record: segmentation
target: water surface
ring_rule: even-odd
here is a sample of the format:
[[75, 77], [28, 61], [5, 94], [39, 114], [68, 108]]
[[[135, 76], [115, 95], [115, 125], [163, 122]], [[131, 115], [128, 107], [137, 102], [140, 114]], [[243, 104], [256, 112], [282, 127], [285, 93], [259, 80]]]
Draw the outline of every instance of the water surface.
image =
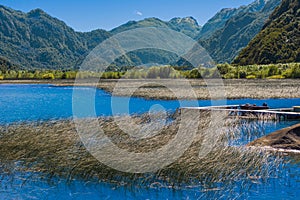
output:
[[[200, 187], [190, 188], [173, 189], [167, 188], [141, 188], [136, 185], [130, 189], [106, 183], [87, 182], [76, 181], [69, 185], [63, 180], [58, 180], [51, 184], [42, 180], [29, 180], [25, 182], [17, 179], [12, 183], [9, 183], [8, 176], [1, 181], [0, 194], [0, 199], [197, 199], [214, 192], [203, 192]], [[73, 98], [72, 99], [73, 87], [57, 87], [50, 85], [7, 85], [0, 85], [0, 107], [1, 111], [0, 120], [0, 124], [13, 123], [13, 122], [73, 118], [72, 106]], [[168, 111], [175, 111], [180, 105], [189, 106], [199, 105], [200, 106], [207, 106], [212, 104], [209, 100], [189, 101], [180, 101], [148, 100], [141, 98], [117, 97], [111, 97], [111, 95], [103, 90], [97, 89], [95, 95], [95, 113], [99, 116], [110, 116], [113, 114], [111, 105], [112, 99], [117, 103], [117, 110], [118, 114], [127, 114], [127, 108], [130, 114], [135, 113], [143, 113], [147, 112], [154, 107], [163, 108]], [[267, 182], [253, 182], [252, 187], [245, 192], [238, 183], [234, 186], [236, 192], [242, 191], [240, 199], [297, 199], [300, 195], [300, 167], [296, 164], [290, 164], [281, 172], [279, 177], [272, 179]], [[253, 103], [260, 105], [265, 102], [272, 108], [284, 108], [296, 105], [300, 105], [300, 99], [267, 99], [263, 100], [245, 99], [240, 99], [236, 100], [227, 100], [227, 104], [234, 105], [249, 103]], [[298, 123], [294, 121], [279, 122], [264, 124], [266, 134], [270, 132]], [[94, 89], [87, 87], [75, 88], [82, 91], [82, 96], [80, 100], [85, 101], [85, 93], [88, 94]], [[216, 193], [225, 199], [229, 196], [221, 192]], [[223, 104], [225, 101], [218, 101], [213, 104]], [[248, 143], [247, 139], [241, 142]], [[251, 141], [254, 138], [247, 138]], [[84, 103], [82, 109], [85, 110]]]

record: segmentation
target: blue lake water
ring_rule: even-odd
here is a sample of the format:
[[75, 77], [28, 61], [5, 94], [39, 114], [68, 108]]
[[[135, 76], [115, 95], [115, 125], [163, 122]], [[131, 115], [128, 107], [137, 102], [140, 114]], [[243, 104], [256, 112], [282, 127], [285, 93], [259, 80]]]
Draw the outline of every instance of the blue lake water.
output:
[[[77, 181], [68, 186], [62, 179], [53, 185], [47, 183], [31, 181], [24, 183], [16, 183], [7, 185], [5, 180], [1, 180], [0, 199], [197, 199], [204, 193], [198, 188], [183, 189], [151, 188], [127, 189], [123, 187], [115, 187], [114, 185], [103, 183], [88, 183]], [[72, 102], [74, 104], [73, 93], [73, 87], [58, 87], [51, 85], [16, 85], [4, 84], [0, 86], [0, 107], [1, 111], [0, 120], [0, 124], [4, 124], [23, 121], [30, 121], [67, 118], [73, 118]], [[144, 113], [154, 108], [164, 109], [168, 111], [174, 111], [181, 106], [207, 106], [213, 104], [223, 104], [225, 100], [212, 102], [208, 100], [190, 101], [178, 101], [148, 100], [140, 98], [118, 97], [113, 97], [108, 93], [102, 90], [97, 89], [94, 93], [92, 88], [85, 87], [75, 88], [81, 91], [82, 95], [77, 97], [78, 102], [82, 101], [84, 102], [87, 95], [94, 94], [95, 110], [96, 116], [110, 116], [113, 114], [111, 102], [113, 102], [115, 113], [122, 114]], [[256, 183], [248, 190], [243, 198], [256, 199], [294, 199], [300, 196], [300, 167], [296, 164], [290, 164], [281, 174], [282, 176], [265, 183]], [[269, 99], [265, 100], [243, 99], [237, 100], [229, 100], [225, 101], [229, 105], [235, 105], [247, 103], [253, 103], [260, 105], [265, 102], [272, 108], [282, 108], [300, 105], [300, 99]], [[294, 121], [281, 122], [267, 124], [266, 129], [267, 133], [298, 123]], [[89, 116], [89, 112], [83, 112], [80, 117]], [[83, 102], [82, 110], [86, 109]], [[237, 191], [240, 189], [237, 183]]]
[[[73, 87], [58, 87], [51, 85], [0, 85], [0, 106], [1, 110], [0, 123], [7, 123], [21, 121], [31, 121], [73, 117], [72, 105], [73, 99]], [[261, 106], [266, 101], [271, 108], [284, 108], [296, 105], [300, 105], [300, 99], [275, 99], [261, 100], [247, 99], [229, 100], [225, 101], [223, 100], [210, 102], [210, 100], [188, 101], [184, 101], [170, 100], [166, 101], [158, 100], [147, 100], [142, 98], [126, 97], [114, 97], [112, 98], [110, 94], [102, 90], [96, 90], [95, 95], [92, 88], [84, 87], [76, 88], [75, 90], [80, 92], [78, 96], [85, 102], [86, 95], [94, 94], [95, 98], [95, 111], [98, 116], [108, 116], [112, 115], [112, 108], [111, 104], [112, 100], [115, 107], [117, 114], [126, 114], [126, 109], [128, 108], [130, 114], [135, 113], [143, 113], [148, 112], [151, 107], [155, 105], [159, 105], [167, 111], [173, 111], [182, 106], [208, 106], [213, 103], [215, 105], [227, 103], [229, 105], [237, 105], [247, 103], [254, 103]], [[85, 113], [88, 117], [89, 112]], [[82, 112], [82, 116], [84, 116], [84, 112]], [[124, 102], [130, 102], [128, 104]]]

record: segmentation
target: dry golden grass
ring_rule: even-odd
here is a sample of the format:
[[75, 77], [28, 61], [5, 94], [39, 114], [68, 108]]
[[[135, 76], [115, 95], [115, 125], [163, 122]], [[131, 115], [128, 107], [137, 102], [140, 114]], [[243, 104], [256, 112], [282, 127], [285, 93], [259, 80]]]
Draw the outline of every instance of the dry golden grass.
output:
[[[276, 173], [276, 169], [281, 163], [281, 159], [273, 154], [260, 149], [249, 148], [244, 146], [236, 147], [226, 145], [227, 139], [234, 139], [241, 136], [238, 131], [240, 126], [252, 126], [229, 118], [224, 124], [214, 125], [213, 129], [216, 136], [215, 144], [210, 152], [205, 157], [199, 157], [199, 150], [203, 144], [204, 138], [204, 130], [212, 123], [209, 113], [202, 113], [201, 122], [196, 136], [190, 148], [175, 162], [156, 172], [143, 174], [139, 173], [127, 173], [118, 171], [108, 167], [101, 163], [90, 154], [85, 148], [76, 131], [75, 126], [72, 120], [39, 122], [33, 123], [13, 124], [6, 126], [2, 126], [0, 130], [0, 150], [1, 174], [9, 174], [13, 176], [15, 172], [33, 173], [50, 180], [54, 178], [64, 178], [70, 181], [77, 179], [89, 181], [93, 180], [109, 182], [128, 185], [136, 183], [143, 184], [149, 187], [163, 186], [174, 187], [185, 185], [190, 187], [194, 185], [200, 186], [205, 190], [210, 190], [215, 187], [220, 188], [230, 188], [232, 183], [239, 182], [246, 187], [253, 179], [258, 180], [266, 180], [271, 177]], [[179, 124], [184, 122], [179, 117], [171, 123], [165, 126], [160, 133], [149, 138], [138, 140], [133, 139], [123, 132], [116, 124], [112, 118], [98, 118], [99, 124], [103, 129], [108, 137], [119, 147], [135, 152], [147, 152], [161, 147], [174, 137], [178, 129]], [[127, 123], [144, 124], [149, 122], [149, 117], [148, 115], [130, 117], [126, 116], [118, 118]], [[187, 124], [196, 119], [185, 119]], [[87, 122], [82, 118], [82, 123]], [[92, 132], [94, 127], [90, 127]]]
[[[118, 82], [120, 89], [114, 92], [114, 95], [121, 96], [127, 96], [131, 95], [129, 91], [137, 85], [142, 85], [139, 89], [135, 91], [134, 96], [152, 99], [191, 99], [195, 98], [200, 99], [212, 99], [207, 88], [207, 83], [201, 79], [192, 79], [188, 80], [196, 95], [195, 97], [191, 95], [190, 91], [185, 88], [187, 87], [178, 87], [181, 80], [175, 79], [168, 79], [170, 80], [162, 79], [147, 80], [139, 79], [131, 79], [111, 80], [101, 79], [96, 86], [109, 92], [113, 92]], [[254, 79], [222, 80], [220, 85], [220, 80], [208, 79], [211, 91], [220, 91], [224, 90], [226, 92], [220, 95], [229, 99], [250, 98], [257, 99], [280, 98], [300, 98], [300, 79]], [[27, 84], [32, 83], [36, 84], [41, 83], [49, 83], [61, 86], [68, 86], [74, 84], [74, 80], [29, 80], [2, 80], [0, 83], [9, 83], [16, 84], [25, 83]], [[94, 79], [88, 80], [83, 79], [76, 83], [76, 85], [83, 86], [95, 86], [94, 82], [98, 81]], [[176, 95], [167, 88], [160, 85], [167, 84], [172, 88], [176, 88], [176, 89], [180, 95]], [[154, 81], [157, 84], [153, 84]], [[151, 84], [147, 83], [151, 82]]]

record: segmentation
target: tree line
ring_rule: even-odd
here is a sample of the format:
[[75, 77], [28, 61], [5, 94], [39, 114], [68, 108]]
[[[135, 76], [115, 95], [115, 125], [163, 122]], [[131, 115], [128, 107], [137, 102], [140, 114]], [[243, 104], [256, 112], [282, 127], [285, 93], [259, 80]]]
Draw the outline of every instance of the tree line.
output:
[[5, 80], [14, 79], [73, 79], [77, 78], [82, 79], [94, 78], [111, 79], [118, 79], [122, 78], [129, 79], [134, 79], [149, 78], [153, 79], [178, 78], [187, 78], [189, 79], [206, 78], [241, 79], [263, 79], [268, 78], [272, 79], [293, 78], [300, 78], [300, 63], [279, 64], [263, 65], [258, 65], [240, 66], [232, 65], [225, 63], [227, 64], [220, 64], [212, 68], [199, 67], [187, 71], [185, 67], [163, 66], [155, 66], [148, 68], [127, 68], [126, 71], [114, 71], [98, 72], [88, 71], [66, 70], [0, 70], [0, 80], [7, 79]]

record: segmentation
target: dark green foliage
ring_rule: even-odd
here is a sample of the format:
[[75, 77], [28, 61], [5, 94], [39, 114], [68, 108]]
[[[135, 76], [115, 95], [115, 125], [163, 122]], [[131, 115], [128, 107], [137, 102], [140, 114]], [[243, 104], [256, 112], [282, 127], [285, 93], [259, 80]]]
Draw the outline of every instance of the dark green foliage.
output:
[[299, 27], [300, 19], [300, 5], [299, 0], [283, 0], [281, 6], [276, 9], [272, 14], [269, 19], [266, 23], [262, 31], [258, 34], [240, 54], [234, 61], [234, 63], [242, 65], [253, 64], [286, 63], [295, 62], [300, 62], [300, 25]]
[[11, 62], [4, 58], [0, 57], [0, 71], [15, 70], [19, 69], [20, 67], [13, 64]]
[[279, 64], [263, 65], [234, 66], [227, 63], [225, 64], [220, 64], [213, 68], [205, 68], [201, 67], [188, 70], [184, 67], [163, 66], [141, 67], [136, 67], [131, 69], [127, 68], [125, 70], [100, 72], [82, 71], [78, 72], [73, 70], [64, 71], [60, 70], [12, 70], [0, 71], [0, 80], [5, 79], [76, 79], [74, 78], [83, 79], [93, 78], [110, 79], [118, 79], [122, 78], [127, 79], [167, 79], [186, 78], [190, 79], [209, 78], [240, 79], [255, 79], [253, 78], [261, 79], [270, 78], [274, 79], [285, 78], [300, 78], [300, 63]]
[[220, 29], [215, 32], [209, 37], [200, 39], [200, 44], [209, 52], [211, 57], [218, 63], [231, 62], [237, 56], [241, 49], [245, 47], [251, 40], [255, 35], [259, 33], [265, 22], [271, 13], [280, 2], [280, 0], [271, 0], [267, 2], [261, 1], [257, 1], [244, 8], [244, 9], [230, 17], [224, 26], [224, 27]]
[[255, 78], [263, 79], [268, 78], [276, 79], [285, 78], [300, 78], [300, 64], [298, 63], [291, 63], [287, 64], [280, 64], [260, 65], [256, 65], [238, 66], [234, 66], [227, 64], [218, 64], [217, 68], [222, 77], [226, 79], [237, 78], [248, 78], [246, 79]]
[[[270, 10], [274, 9], [274, 3], [271, 1], [261, 0], [257, 0], [252, 3], [246, 6], [242, 6], [238, 8], [225, 8], [220, 11], [213, 17], [203, 26], [199, 35], [198, 38], [205, 39], [209, 38], [210, 37], [216, 32], [221, 29], [225, 27], [229, 20], [233, 18], [240, 18], [237, 16], [241, 16], [245, 14], [260, 12], [264, 10]], [[276, 1], [278, 6], [280, 0]]]
[[187, 78], [202, 78], [202, 77], [201, 73], [199, 69], [195, 68], [196, 69], [191, 70], [189, 73]]
[[[230, 61], [236, 56], [237, 52], [245, 46], [248, 42], [258, 31], [264, 20], [258, 13], [267, 13], [274, 8], [276, 4], [279, 0], [258, 0], [251, 4], [235, 9], [223, 9], [205, 25], [203, 29], [200, 27], [195, 19], [191, 17], [181, 18], [174, 18], [167, 22], [154, 18], [149, 18], [139, 21], [131, 21], [114, 29], [109, 32], [102, 30], [97, 30], [84, 33], [76, 32], [61, 21], [50, 16], [41, 10], [37, 9], [26, 13], [0, 6], [0, 56], [11, 62], [13, 66], [20, 66], [24, 69], [60, 69], [77, 70], [87, 54], [95, 47], [104, 40], [115, 34], [136, 28], [149, 27], [160, 27], [169, 28], [183, 33], [193, 38], [198, 38], [205, 35], [210, 36], [207, 40], [201, 40], [200, 42], [209, 52], [215, 61], [219, 62]], [[186, 61], [182, 61], [178, 56], [173, 53], [155, 49], [145, 49], [137, 51], [131, 52], [119, 58], [110, 66], [108, 71], [116, 71], [133, 66], [138, 66], [143, 64], [189, 66], [190, 71], [195, 66], [191, 66]], [[68, 78], [66, 74], [62, 77]]]
[[109, 37], [109, 33], [103, 30], [98, 30], [88, 33], [82, 33], [76, 32], [61, 21], [48, 15], [40, 9], [33, 10], [28, 13], [13, 10], [3, 6], [0, 6], [0, 56], [1, 56], [6, 58], [15, 64], [27, 69], [35, 68], [46, 69], [62, 69], [66, 68], [70, 69], [77, 65], [91, 49], [95, 47], [100, 42]]
[[[76, 32], [71, 28], [67, 26], [64, 22], [50, 16], [40, 9], [33, 10], [28, 13], [23, 13], [0, 5], [0, 55], [10, 61], [15, 65], [19, 65], [26, 69], [78, 69], [87, 54], [100, 43], [114, 34], [127, 30], [144, 27], [160, 27], [169, 28], [183, 33], [193, 38], [197, 36], [201, 28], [197, 23], [195, 19], [191, 17], [181, 18], [175, 18], [167, 22], [154, 18], [150, 18], [137, 22], [131, 21], [111, 31], [111, 33], [104, 30], [96, 30], [84, 33]], [[117, 59], [112, 65], [112, 67], [120, 68], [130, 66], [137, 66], [146, 63], [175, 64], [179, 57], [172, 53], [159, 50], [148, 49], [138, 51], [129, 53]]]

